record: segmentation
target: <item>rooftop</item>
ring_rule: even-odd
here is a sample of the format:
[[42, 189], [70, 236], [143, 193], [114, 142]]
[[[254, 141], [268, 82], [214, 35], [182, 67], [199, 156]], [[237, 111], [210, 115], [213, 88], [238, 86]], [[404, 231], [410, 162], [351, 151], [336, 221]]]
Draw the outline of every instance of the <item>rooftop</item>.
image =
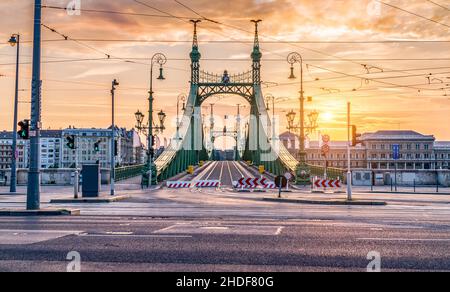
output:
[[424, 135], [419, 133], [415, 131], [406, 130], [392, 131], [388, 131], [382, 130], [384, 131], [378, 131], [374, 133], [366, 133], [362, 135], [362, 139], [366, 141], [377, 140], [431, 140], [435, 141], [435, 137], [432, 135]]

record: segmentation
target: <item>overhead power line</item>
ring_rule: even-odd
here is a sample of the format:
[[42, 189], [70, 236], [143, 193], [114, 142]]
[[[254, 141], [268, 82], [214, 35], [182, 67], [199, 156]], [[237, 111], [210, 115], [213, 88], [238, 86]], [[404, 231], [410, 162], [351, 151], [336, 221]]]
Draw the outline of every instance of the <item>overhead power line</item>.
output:
[[424, 16], [408, 10], [402, 8], [385, 2], [378, 0], [374, 0], [377, 1], [377, 2], [387, 6], [404, 12], [409, 14], [434, 23], [445, 27], [450, 28], [450, 25], [449, 25]]
[[[319, 43], [328, 44], [363, 44], [386, 43], [449, 43], [450, 40], [378, 40], [356, 41], [297, 41], [293, 40], [281, 41], [265, 41], [261, 40], [260, 43], [272, 44], [270, 43], [279, 44], [287, 44], [291, 43], [306, 44], [315, 44]], [[138, 16], [160, 18], [166, 18], [190, 20], [193, 17], [170, 15], [148, 14], [105, 10], [87, 9], [77, 9], [77, 11], [89, 13], [113, 14], [131, 16]], [[161, 43], [191, 43], [192, 40], [181, 41], [177, 40], [155, 40], [151, 41], [141, 40], [99, 40], [104, 41], [112, 42], [116, 41], [121, 42], [138, 42]], [[252, 40], [236, 41], [222, 40], [224, 41], [200, 41], [206, 43], [252, 43]], [[218, 22], [211, 19], [204, 18], [204, 17], [197, 14], [196, 12], [186, 5], [178, 1], [175, 1], [178, 3], [199, 16], [204, 20], [219, 24]], [[70, 11], [71, 8], [55, 6], [43, 5], [42, 8]], [[140, 1], [137, 3], [144, 5], [148, 5]], [[162, 13], [166, 13], [161, 10], [157, 10]], [[429, 2], [440, 5], [432, 1]], [[441, 6], [443, 8], [448, 9], [447, 7]], [[151, 8], [156, 9], [153, 5]], [[85, 40], [88, 41], [96, 41], [94, 40]]]
[[[396, 40], [352, 41], [322, 41], [308, 40], [302, 41], [288, 40], [284, 41], [280, 40], [276, 41], [270, 41], [260, 40], [260, 43], [265, 44], [389, 44], [408, 43], [406, 44], [415, 43], [428, 43], [432, 44], [441, 43], [450, 43], [450, 40]], [[81, 38], [76, 38], [76, 40], [86, 42], [114, 42], [137, 43], [179, 43], [183, 44], [188, 43], [192, 43], [192, 40], [175, 40], [171, 39], [149, 40], [123, 39], [115, 39]], [[199, 43], [222, 44], [253, 44], [253, 40], [237, 40], [199, 40]], [[64, 40], [58, 39], [49, 39], [45, 40], [42, 40], [42, 42], [59, 42]], [[26, 41], [22, 41], [22, 43], [31, 43], [32, 41]]]
[[450, 8], [442, 5], [436, 2], [430, 0], [426, 0], [426, 1], [435, 5], [446, 10], [450, 11]]

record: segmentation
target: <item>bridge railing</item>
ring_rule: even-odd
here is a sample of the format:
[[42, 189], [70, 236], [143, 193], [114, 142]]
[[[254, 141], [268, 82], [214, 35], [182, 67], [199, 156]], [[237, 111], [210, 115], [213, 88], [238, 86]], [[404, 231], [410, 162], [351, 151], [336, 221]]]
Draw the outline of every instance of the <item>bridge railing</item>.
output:
[[137, 177], [141, 175], [144, 169], [145, 165], [144, 164], [142, 165], [136, 165], [132, 166], [120, 167], [115, 169], [115, 180], [117, 181], [121, 181], [135, 177]]
[[[332, 179], [340, 179], [340, 180], [345, 182], [346, 178], [346, 170], [338, 168], [326, 168], [327, 178]], [[311, 171], [312, 176], [314, 176], [323, 177], [325, 172], [325, 167], [322, 166], [308, 165]]]
[[[228, 75], [229, 79], [226, 83], [232, 83], [236, 84], [243, 83], [252, 83], [252, 71], [248, 71], [248, 72], [237, 74]], [[203, 71], [200, 71], [200, 83], [213, 83], [218, 84], [223, 83], [223, 79], [224, 75], [216, 74]]]

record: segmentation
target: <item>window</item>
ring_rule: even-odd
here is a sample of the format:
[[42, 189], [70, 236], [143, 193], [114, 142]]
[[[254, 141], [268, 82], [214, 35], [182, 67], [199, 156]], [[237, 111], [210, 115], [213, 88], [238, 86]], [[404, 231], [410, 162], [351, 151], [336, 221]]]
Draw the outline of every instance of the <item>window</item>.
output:
[[425, 144], [424, 147], [425, 150], [429, 150], [429, 144]]
[[420, 150], [421, 149], [420, 144], [416, 144], [416, 150]]

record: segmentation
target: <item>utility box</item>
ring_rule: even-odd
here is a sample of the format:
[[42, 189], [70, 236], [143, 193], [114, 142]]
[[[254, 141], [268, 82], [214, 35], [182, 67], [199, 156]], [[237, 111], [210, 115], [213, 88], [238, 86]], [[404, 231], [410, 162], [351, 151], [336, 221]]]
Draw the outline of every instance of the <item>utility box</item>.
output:
[[88, 198], [99, 197], [100, 193], [101, 184], [100, 167], [98, 164], [93, 164], [91, 165], [83, 165], [82, 168], [82, 194], [83, 198]]

